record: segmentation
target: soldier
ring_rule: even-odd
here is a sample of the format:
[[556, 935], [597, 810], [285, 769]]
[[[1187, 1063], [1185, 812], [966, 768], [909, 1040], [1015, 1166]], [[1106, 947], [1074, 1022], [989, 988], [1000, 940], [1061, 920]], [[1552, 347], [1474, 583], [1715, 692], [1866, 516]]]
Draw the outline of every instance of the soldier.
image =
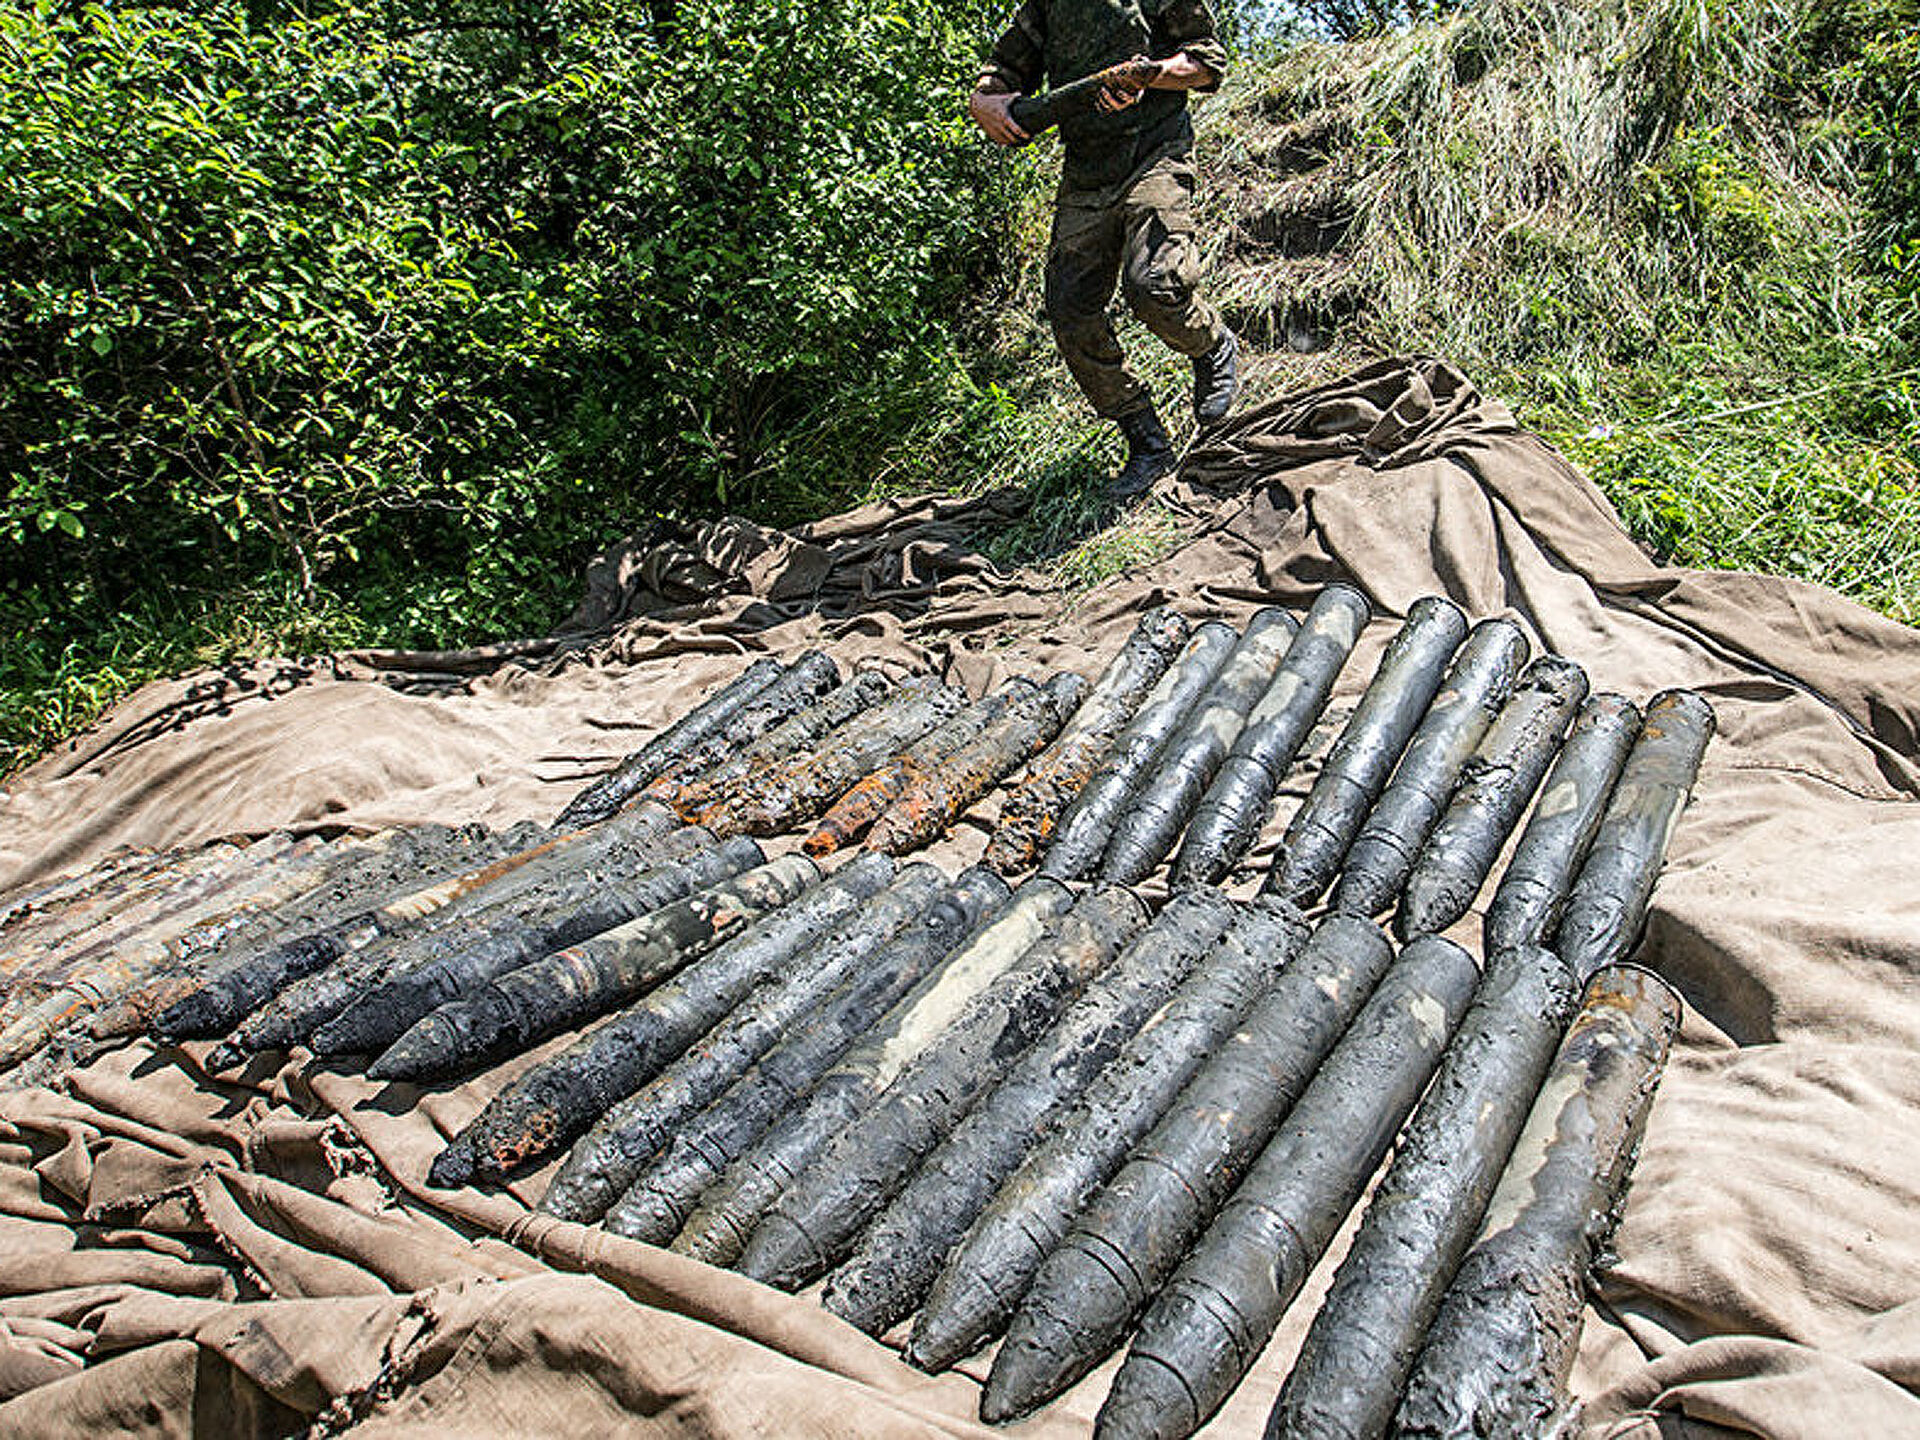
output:
[[1044, 302], [1057, 345], [1077, 383], [1100, 415], [1117, 423], [1127, 444], [1127, 460], [1106, 492], [1115, 502], [1135, 497], [1175, 467], [1175, 451], [1145, 385], [1129, 369], [1106, 312], [1117, 280], [1134, 314], [1168, 346], [1193, 360], [1195, 418], [1203, 427], [1227, 416], [1237, 392], [1237, 338], [1196, 291], [1198, 258], [1192, 230], [1193, 132], [1185, 91], [1216, 91], [1227, 65], [1206, 0], [1023, 0], [1008, 29], [988, 54], [968, 106], [974, 122], [997, 144], [1015, 147], [1031, 138], [1009, 114], [1013, 100], [1047, 82], [1056, 88], [1131, 58], [1150, 57], [1159, 63], [1142, 90], [1112, 84], [1101, 90], [1096, 109], [1061, 121], [1065, 155], [1046, 267]]

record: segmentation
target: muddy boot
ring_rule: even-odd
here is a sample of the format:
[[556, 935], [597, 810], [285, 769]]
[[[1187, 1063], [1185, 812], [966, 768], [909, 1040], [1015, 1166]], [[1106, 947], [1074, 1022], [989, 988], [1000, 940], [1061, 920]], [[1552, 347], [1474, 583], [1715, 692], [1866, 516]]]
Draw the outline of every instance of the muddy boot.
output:
[[1195, 381], [1193, 399], [1195, 419], [1203, 427], [1219, 422], [1227, 417], [1239, 392], [1237, 369], [1238, 341], [1234, 333], [1228, 329], [1212, 350], [1193, 359]]
[[1107, 485], [1105, 495], [1108, 501], [1118, 504], [1130, 501], [1146, 491], [1158, 480], [1174, 471], [1177, 459], [1171, 440], [1151, 404], [1144, 408], [1120, 417], [1116, 421], [1128, 446], [1127, 459], [1119, 472]]

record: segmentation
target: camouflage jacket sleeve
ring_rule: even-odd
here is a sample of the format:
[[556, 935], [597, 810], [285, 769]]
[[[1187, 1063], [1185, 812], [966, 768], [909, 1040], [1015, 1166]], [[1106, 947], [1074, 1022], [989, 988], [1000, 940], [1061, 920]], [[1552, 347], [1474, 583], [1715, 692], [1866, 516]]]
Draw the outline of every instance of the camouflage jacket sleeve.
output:
[[1023, 0], [1008, 27], [983, 59], [975, 88], [984, 92], [1030, 94], [1039, 90], [1043, 79], [1046, 32], [1046, 9], [1042, 0]]
[[1227, 71], [1227, 54], [1217, 34], [1216, 23], [1206, 0], [1168, 0], [1150, 20], [1156, 44], [1152, 53], [1157, 57], [1183, 52], [1212, 72], [1213, 80], [1198, 89], [1203, 93], [1217, 90]]

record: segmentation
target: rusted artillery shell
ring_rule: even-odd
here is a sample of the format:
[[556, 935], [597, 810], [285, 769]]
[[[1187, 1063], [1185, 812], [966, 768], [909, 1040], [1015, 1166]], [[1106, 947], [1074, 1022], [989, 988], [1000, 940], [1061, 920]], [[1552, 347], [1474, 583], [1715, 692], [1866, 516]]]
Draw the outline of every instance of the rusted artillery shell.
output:
[[787, 904], [819, 875], [806, 857], [785, 856], [722, 881], [587, 941], [502, 976], [471, 997], [443, 1006], [422, 1019], [367, 1069], [373, 1079], [436, 1080], [477, 1071], [540, 1040], [626, 1005], [765, 913]]
[[1143, 1316], [1134, 1344], [1097, 1419], [1096, 1434], [1114, 1440], [1171, 1440], [1189, 1435], [1213, 1413], [1246, 1374], [1384, 1156], [1428, 1081], [1472, 997], [1479, 972], [1467, 952], [1441, 937], [1427, 937], [1407, 947], [1381, 982], [1222, 1210]]
[[1224, 930], [1234, 911], [1230, 901], [1215, 890], [1195, 890], [1176, 896], [1021, 1058], [927, 1159], [833, 1277], [824, 1296], [826, 1307], [870, 1334], [879, 1335], [915, 1310], [948, 1254], [1007, 1177], [1187, 974]]
[[1052, 739], [1088, 690], [1085, 679], [1068, 671], [1052, 676], [1032, 693], [1015, 696], [1001, 715], [952, 756], [946, 765], [917, 777], [876, 821], [867, 842], [874, 848], [897, 855], [933, 840], [945, 832], [966, 808], [989, 791], [1000, 778], [1013, 772]]
[[[727, 865], [722, 846], [698, 826], [683, 826], [638, 849], [602, 852], [581, 866], [422, 939], [422, 945], [402, 945], [391, 963], [355, 981], [341, 1011], [306, 1038], [316, 1054], [376, 1054], [404, 1035], [421, 1017], [520, 966], [580, 943], [746, 867]], [[643, 894], [635, 888], [640, 878], [674, 865], [665, 876], [685, 876], [685, 883]]]
[[891, 684], [881, 672], [871, 670], [857, 672], [823, 698], [772, 729], [768, 733], [692, 781], [671, 783], [664, 801], [683, 817], [696, 816], [772, 769], [811, 749], [816, 742], [880, 702], [890, 692]]
[[1062, 814], [1039, 870], [1042, 875], [1064, 880], [1081, 878], [1099, 862], [1120, 815], [1145, 779], [1163, 745], [1177, 733], [1237, 641], [1236, 631], [1221, 622], [1209, 621], [1196, 628], [1180, 656], [1157, 682], [1096, 773]]
[[[934, 867], [921, 864], [907, 867], [886, 887], [843, 914], [819, 913], [814, 938], [799, 939], [739, 1003], [679, 1057], [611, 1107], [575, 1145], [543, 1198], [541, 1208], [562, 1218], [587, 1221], [602, 1217], [684, 1121], [720, 1094], [778, 1040], [785, 1026], [798, 1020], [927, 904], [946, 878]], [[892, 863], [885, 856], [861, 856], [827, 883], [843, 886], [865, 873], [884, 880]], [[786, 925], [787, 934], [807, 936], [806, 927]]]
[[1456, 654], [1440, 687], [1381, 795], [1347, 853], [1330, 902], [1333, 909], [1371, 916], [1385, 911], [1397, 899], [1427, 839], [1444, 812], [1458, 780], [1506, 700], [1529, 652], [1528, 641], [1516, 625], [1494, 618], [1475, 625]]
[[625, 758], [612, 771], [596, 779], [572, 799], [555, 820], [555, 829], [565, 830], [592, 824], [610, 817], [649, 782], [675, 764], [735, 715], [748, 701], [779, 679], [787, 668], [771, 656], [758, 659], [741, 674]]
[[1322, 590], [1312, 604], [1265, 693], [1259, 698], [1222, 766], [1197, 805], [1172, 869], [1176, 884], [1215, 883], [1224, 878], [1253, 843], [1284, 775], [1324, 708], [1339, 673], [1370, 616], [1366, 598], [1348, 586], [1333, 583]]
[[1375, 926], [1356, 917], [1332, 915], [1321, 923], [1295, 960], [1195, 1077], [1037, 1272], [1031, 1288], [1013, 1318], [983, 1394], [981, 1415], [992, 1424], [1020, 1415], [1060, 1393], [1110, 1353], [1257, 1156], [1393, 959], [1391, 946]]
[[899, 797], [951, 763], [955, 755], [1002, 715], [1016, 696], [1036, 689], [1032, 682], [1018, 677], [971, 705], [929, 732], [893, 759], [873, 771], [836, 800], [802, 844], [807, 853], [825, 857], [858, 839]]
[[1540, 788], [1540, 794], [1489, 905], [1485, 925], [1485, 948], [1489, 954], [1513, 947], [1544, 945], [1551, 941], [1579, 868], [1588, 852], [1640, 724], [1639, 711], [1622, 695], [1603, 693], [1588, 698]]
[[923, 1159], [1057, 1018], [1070, 999], [1100, 973], [1147, 916], [1142, 902], [1120, 887], [1102, 887], [1086, 894], [1035, 942], [1017, 964], [979, 994], [822, 1155], [797, 1178], [755, 1229], [736, 1267], [749, 1276], [787, 1289], [799, 1289], [846, 1256], [864, 1225], [900, 1190]]
[[748, 833], [772, 835], [820, 812], [861, 779], [967, 705], [965, 693], [945, 685], [916, 691], [909, 682], [867, 713], [821, 742], [811, 753], [766, 776], [727, 808], [730, 813], [702, 823], [734, 825]]
[[1464, 771], [1462, 782], [1417, 860], [1395, 923], [1402, 938], [1444, 930], [1467, 912], [1553, 758], [1570, 722], [1587, 694], [1588, 680], [1580, 666], [1549, 654], [1532, 662]]
[[1034, 761], [1022, 783], [1006, 798], [983, 860], [1001, 873], [1016, 873], [1032, 864], [1052, 835], [1059, 816], [1089, 780], [1146, 695], [1189, 636], [1188, 621], [1164, 605], [1147, 611], [1052, 745]]
[[1036, 878], [1023, 884], [1012, 899], [880, 1020], [862, 1043], [846, 1053], [815, 1085], [804, 1106], [770, 1129], [729, 1171], [703, 1201], [697, 1229], [692, 1219], [675, 1248], [701, 1249], [705, 1259], [739, 1246], [738, 1257], [755, 1228], [789, 1186], [918, 1056], [939, 1040], [972, 1000], [1013, 967], [1073, 898], [1062, 884]]
[[801, 894], [813, 866], [802, 857], [789, 856], [703, 893], [657, 913], [672, 933], [675, 908], [698, 914], [745, 901], [753, 906], [748, 923], [716, 950], [683, 968], [669, 981], [553, 1057], [524, 1073], [486, 1107], [436, 1162], [435, 1175], [495, 1181], [563, 1149], [622, 1098], [636, 1091], [725, 1015], [756, 983], [792, 965], [822, 929], [848, 914], [883, 884], [890, 873], [885, 866], [852, 867]]
[[923, 977], [1011, 895], [1004, 881], [982, 866], [968, 869], [917, 919], [834, 994], [703, 1113], [681, 1128], [668, 1152], [632, 1188], [618, 1206], [622, 1233], [661, 1243], [674, 1238], [674, 1247], [713, 1264], [732, 1264], [759, 1212], [736, 1224], [720, 1176], [784, 1116], [793, 1113], [819, 1079], [854, 1045], [862, 1040]]
[[1267, 1425], [1271, 1440], [1375, 1440], [1385, 1435], [1413, 1360], [1475, 1230], [1546, 1073], [1576, 998], [1572, 975], [1551, 952], [1532, 947], [1498, 952], [1489, 963], [1474, 1000], [1398, 1148], [1394, 1163], [1375, 1191], [1359, 1231], [1305, 1340]]
[[1138, 884], [1171, 851], [1192, 812], [1236, 740], [1250, 710], [1274, 677], [1275, 669], [1298, 628], [1291, 615], [1275, 606], [1258, 610], [1212, 682], [1178, 732], [1161, 749], [1146, 780], [1115, 825], [1101, 863], [1101, 878], [1111, 883]]
[[[455, 923], [417, 935], [396, 936], [380, 963], [364, 967], [337, 965], [285, 992], [267, 1009], [286, 1008], [285, 1021], [271, 1032], [262, 1028], [252, 1049], [283, 1048], [304, 1041], [319, 1055], [378, 1054], [440, 1004], [450, 1003], [522, 965], [584, 941], [745, 868], [743, 846], [729, 849], [698, 827], [682, 827], [656, 839], [599, 850], [572, 868]], [[296, 989], [309, 991], [304, 1004], [292, 1006]]]
[[[122, 925], [102, 925], [99, 943], [70, 945], [0, 971], [0, 1068], [23, 1060], [60, 1035], [85, 1023], [90, 1036], [138, 1033], [151, 1017], [155, 1005], [138, 997], [164, 993], [168, 1004], [197, 987], [192, 978], [182, 978], [168, 994], [169, 978], [200, 976], [203, 961], [218, 950], [223, 937], [268, 910], [293, 901], [320, 879], [315, 864], [323, 843], [311, 838], [293, 842], [276, 835], [248, 846], [216, 883], [190, 887], [148, 910], [142, 918], [126, 917]], [[135, 1002], [119, 1029], [102, 1029], [101, 1012]]]
[[1309, 931], [1295, 908], [1277, 899], [1264, 898], [1241, 908], [1192, 974], [1091, 1083], [1077, 1105], [1037, 1147], [996, 1195], [946, 1262], [916, 1322], [907, 1351], [908, 1361], [925, 1370], [945, 1369], [1000, 1330], [1021, 1300], [1039, 1266], [1064, 1237], [1084, 1206], [1167, 1111], [1184, 1087], [1297, 954]]
[[1532, 1437], [1553, 1432], [1567, 1404], [1566, 1385], [1581, 1327], [1587, 1272], [1613, 1231], [1645, 1120], [1682, 1009], [1678, 998], [1658, 976], [1634, 966], [1609, 966], [1594, 974], [1496, 1188], [1476, 1238], [1448, 1288], [1395, 1419], [1396, 1433], [1416, 1437]]
[[657, 794], [663, 799], [721, 765], [806, 708], [840, 683], [837, 664], [821, 650], [811, 649], [802, 653], [771, 683], [748, 699], [731, 717], [669, 765], [642, 793]]
[[1588, 855], [1573, 886], [1552, 945], [1581, 978], [1630, 954], [1641, 937], [1653, 892], [1666, 852], [1695, 782], [1715, 724], [1712, 708], [1701, 696], [1689, 691], [1666, 691], [1648, 703], [1640, 736], [1627, 758]]
[[[214, 1074], [244, 1062], [247, 1055], [306, 1043], [357, 998], [413, 966], [431, 966], [458, 953], [489, 915], [510, 912], [540, 892], [542, 875], [550, 885], [558, 877], [541, 870], [549, 856], [502, 881], [502, 897], [483, 906], [477, 896], [382, 937], [284, 989], [245, 1018], [207, 1058], [205, 1067]], [[740, 847], [718, 847], [703, 830], [684, 828], [670, 836], [606, 845], [628, 817], [624, 814], [592, 831], [592, 842], [571, 847], [565, 852], [598, 878], [586, 933], [595, 934], [731, 875], [764, 857]], [[620, 882], [600, 866], [637, 862], [664, 846], [659, 865], [648, 865], [632, 881]]]
[[[457, 905], [454, 916], [501, 895], [501, 885], [531, 865], [556, 863], [562, 855], [594, 842], [577, 832], [562, 834], [477, 867], [468, 869], [280, 945], [247, 965], [225, 973], [162, 1013], [153, 1026], [156, 1037], [167, 1041], [220, 1036], [282, 989], [378, 938]], [[664, 828], [670, 816], [651, 811], [632, 822]]]
[[1388, 646], [1373, 677], [1339, 738], [1335, 741], [1303, 805], [1289, 823], [1265, 884], [1265, 890], [1305, 906], [1319, 896], [1333, 877], [1440, 684], [1445, 665], [1464, 636], [1467, 621], [1457, 607], [1441, 597], [1423, 597], [1412, 606], [1407, 620]]

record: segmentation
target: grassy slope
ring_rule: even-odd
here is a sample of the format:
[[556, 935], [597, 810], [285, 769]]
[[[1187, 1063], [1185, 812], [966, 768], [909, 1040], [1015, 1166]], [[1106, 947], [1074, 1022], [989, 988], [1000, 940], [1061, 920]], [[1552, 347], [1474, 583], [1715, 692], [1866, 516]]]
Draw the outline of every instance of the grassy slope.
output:
[[[1910, 623], [1920, 617], [1920, 289], [1887, 266], [1888, 217], [1871, 209], [1871, 79], [1912, 68], [1915, 0], [1787, 0], [1755, 9], [1695, 0], [1638, 0], [1623, 8], [1587, 0], [1490, 0], [1466, 15], [1358, 45], [1302, 45], [1243, 67], [1225, 96], [1202, 109], [1203, 216], [1214, 291], [1250, 342], [1248, 404], [1344, 371], [1383, 351], [1446, 354], [1595, 476], [1649, 550], [1682, 563], [1765, 570], [1821, 580]], [[1040, 320], [1038, 261], [1046, 233], [1046, 152], [1003, 159], [1035, 170], [1030, 202], [1011, 221], [1010, 267], [987, 283], [955, 361], [875, 376], [868, 393], [823, 397], [802, 474], [847, 476], [830, 490], [778, 484], [783, 456], [771, 454], [762, 518], [786, 522], [887, 493], [1024, 484], [1037, 500], [1024, 524], [982, 540], [998, 559], [1046, 564], [1072, 589], [1164, 553], [1180, 541], [1179, 522], [1150, 502], [1103, 528], [1095, 494], [1118, 445], [1073, 393]], [[449, 644], [539, 628], [566, 608], [571, 564], [555, 556], [542, 584], [483, 594], [459, 578], [393, 579], [383, 590], [305, 600], [270, 576], [243, 595], [182, 598], [167, 611], [135, 615], [87, 648], [39, 655], [19, 636], [14, 680], [0, 690], [0, 772], [89, 723], [104, 705], [150, 677], [240, 655], [437, 637]], [[1185, 366], [1131, 325], [1124, 333], [1174, 417], [1184, 404]]]

